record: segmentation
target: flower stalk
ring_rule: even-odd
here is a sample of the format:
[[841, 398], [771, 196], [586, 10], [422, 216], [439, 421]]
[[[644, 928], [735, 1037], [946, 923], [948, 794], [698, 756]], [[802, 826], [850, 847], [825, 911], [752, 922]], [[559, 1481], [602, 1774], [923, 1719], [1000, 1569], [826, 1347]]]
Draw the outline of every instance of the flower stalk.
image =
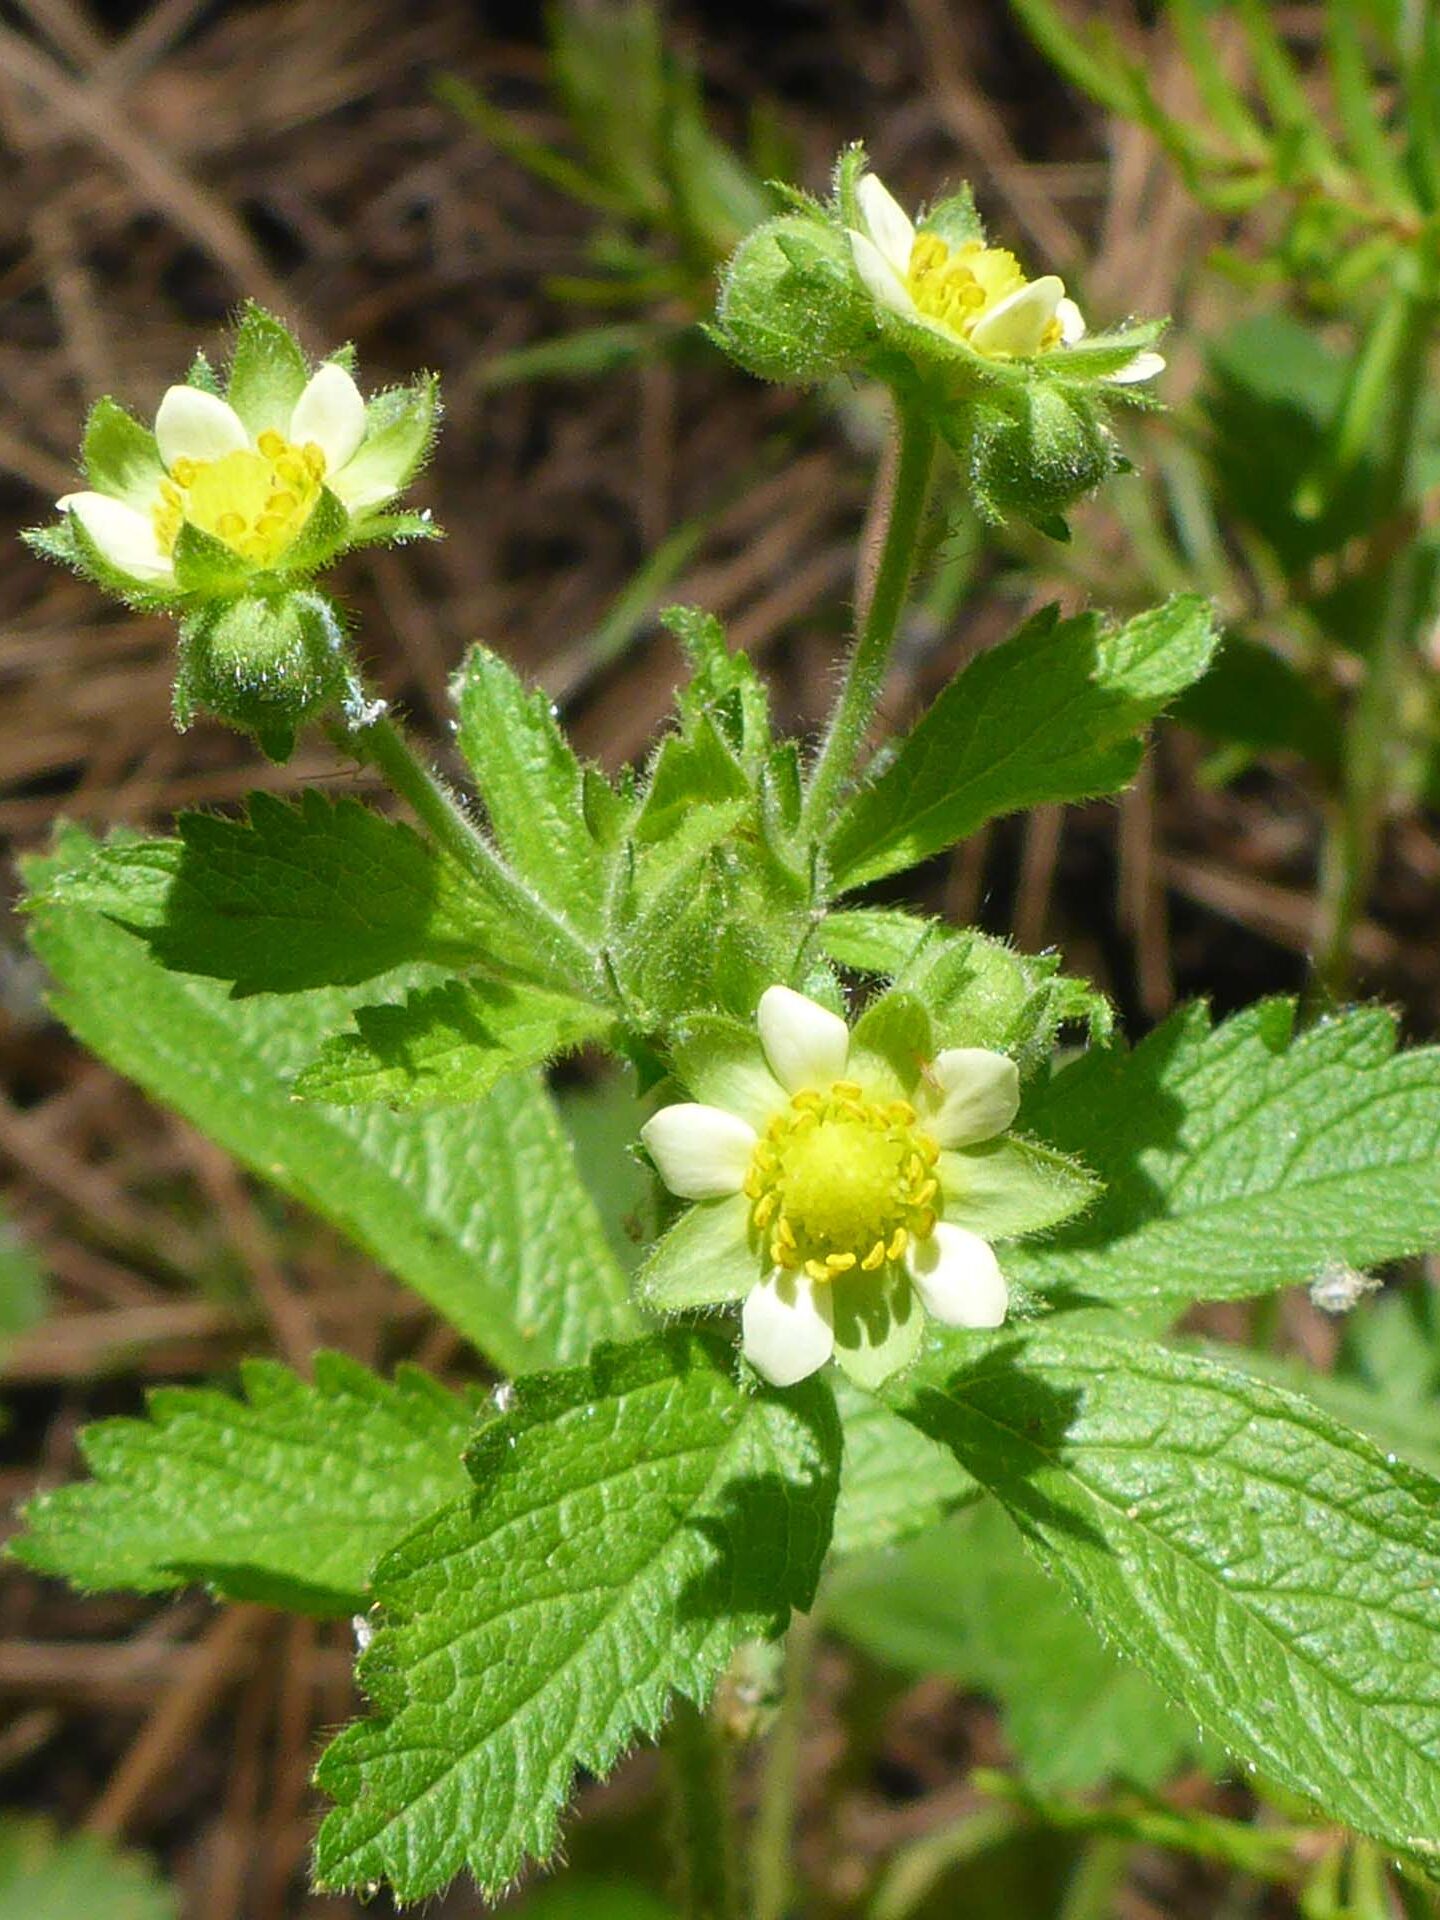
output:
[[803, 823], [812, 836], [821, 832], [829, 813], [851, 775], [880, 698], [913, 573], [934, 464], [936, 434], [926, 418], [902, 396], [897, 394], [898, 457], [894, 465], [886, 529], [870, 601], [809, 783]]

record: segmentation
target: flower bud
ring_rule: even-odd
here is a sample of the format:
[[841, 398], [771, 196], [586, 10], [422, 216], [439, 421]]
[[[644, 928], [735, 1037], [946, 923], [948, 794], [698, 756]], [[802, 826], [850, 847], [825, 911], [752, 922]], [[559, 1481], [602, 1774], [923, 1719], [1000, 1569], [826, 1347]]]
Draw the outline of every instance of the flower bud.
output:
[[198, 712], [207, 712], [254, 735], [268, 757], [280, 763], [290, 758], [299, 726], [338, 702], [352, 687], [343, 628], [332, 603], [313, 591], [299, 590], [275, 596], [250, 595], [207, 607], [182, 623], [174, 708], [177, 724], [184, 729]]
[[976, 503], [982, 514], [996, 524], [1015, 513], [1050, 531], [1064, 513], [1097, 487], [1117, 463], [1117, 444], [1085, 399], [1051, 384], [1038, 382], [1015, 390], [1000, 390], [971, 403], [969, 427], [969, 471]]
[[726, 272], [719, 299], [716, 339], [742, 366], [759, 377], [776, 382], [813, 383], [839, 371], [852, 361], [872, 331], [868, 305], [854, 279], [846, 239], [833, 227], [813, 215], [794, 213], [777, 217], [756, 228], [739, 246]]

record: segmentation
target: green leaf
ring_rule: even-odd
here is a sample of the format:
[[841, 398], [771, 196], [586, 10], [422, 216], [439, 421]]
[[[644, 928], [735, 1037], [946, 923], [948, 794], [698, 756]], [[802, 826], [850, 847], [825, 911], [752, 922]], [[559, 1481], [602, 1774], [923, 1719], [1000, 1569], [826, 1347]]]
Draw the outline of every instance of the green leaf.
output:
[[477, 979], [413, 991], [402, 1004], [359, 1007], [354, 1014], [356, 1032], [330, 1036], [294, 1084], [298, 1097], [341, 1105], [380, 1103], [402, 1109], [463, 1104], [483, 1099], [503, 1076], [548, 1061], [605, 1035], [614, 1025], [610, 1013], [569, 996], [534, 987]]
[[179, 1909], [175, 1893], [160, 1881], [149, 1861], [139, 1854], [118, 1851], [94, 1834], [60, 1836], [46, 1820], [10, 1813], [0, 1818], [0, 1920], [108, 1920], [177, 1920]]
[[1008, 1264], [1028, 1286], [1116, 1302], [1244, 1297], [1307, 1280], [1337, 1258], [1359, 1268], [1425, 1250], [1440, 1240], [1440, 1050], [1395, 1051], [1395, 1021], [1380, 1007], [1351, 1010], [1295, 1035], [1291, 1003], [1264, 1001], [1214, 1029], [1203, 1006], [1181, 1010], [1133, 1051], [1095, 1049], [1034, 1090], [1022, 1109], [1021, 1124], [1064, 1152], [1079, 1154], [1106, 1185], [1093, 1210], [1040, 1246], [1015, 1248]]
[[282, 1191], [314, 1208], [437, 1308], [501, 1369], [517, 1371], [579, 1359], [602, 1337], [625, 1336], [635, 1325], [623, 1275], [612, 1258], [551, 1103], [533, 1078], [516, 1076], [478, 1108], [427, 1115], [309, 1106], [293, 1101], [288, 1083], [353, 1009], [359, 991], [324, 990], [235, 1001], [217, 983], [162, 969], [139, 938], [89, 909], [62, 904], [60, 881], [93, 856], [94, 842], [72, 830], [57, 861], [33, 864], [36, 883], [47, 893], [34, 914], [34, 946], [57, 982], [54, 1010], [88, 1046], [154, 1098], [172, 1107]]
[[147, 513], [155, 503], [159, 485], [165, 473], [153, 432], [136, 420], [108, 396], [94, 403], [86, 422], [83, 451], [85, 473], [92, 488], [111, 495]]
[[543, 1860], [555, 1846], [557, 1818], [577, 1766], [602, 1776], [633, 1737], [656, 1732], [675, 1692], [702, 1704], [738, 1644], [782, 1632], [792, 1609], [810, 1606], [830, 1532], [840, 1448], [832, 1401], [817, 1383], [783, 1394], [740, 1389], [729, 1344], [679, 1332], [600, 1353], [590, 1367], [522, 1382], [514, 1411], [482, 1430], [467, 1460], [477, 1490], [420, 1528], [382, 1563], [376, 1583], [387, 1621], [359, 1668], [377, 1717], [345, 1730], [323, 1756], [317, 1778], [340, 1804], [323, 1825], [317, 1848], [317, 1883], [336, 1890], [386, 1879], [402, 1901], [434, 1893], [466, 1866], [491, 1897], [531, 1858]]
[[260, 792], [250, 795], [247, 820], [192, 813], [179, 816], [179, 840], [113, 840], [82, 865], [67, 866], [52, 884], [56, 902], [96, 908], [145, 936], [158, 961], [170, 968], [232, 981], [237, 996], [362, 983], [402, 965], [422, 962], [443, 968], [503, 963], [507, 921], [478, 884], [405, 824], [388, 820], [349, 797], [332, 801], [311, 789], [294, 804]]
[[693, 678], [678, 696], [682, 720], [692, 728], [707, 714], [743, 766], [757, 773], [771, 746], [768, 692], [747, 653], [729, 648], [723, 624], [714, 615], [695, 607], [673, 606], [662, 611], [660, 621], [684, 647], [693, 669]]
[[1026, 1552], [1015, 1529], [995, 1502], [988, 1500], [892, 1551], [872, 1555], [842, 1570], [827, 1587], [826, 1622], [879, 1659], [919, 1675], [936, 1673], [993, 1695], [1003, 1708], [1006, 1732], [1027, 1782], [1041, 1791], [1084, 1791], [1116, 1778], [1142, 1788], [1157, 1788], [1183, 1764], [1193, 1746], [1193, 1728], [1144, 1674], [1111, 1654], [1066, 1593]]
[[1175, 694], [1204, 671], [1216, 640], [1207, 602], [1183, 595], [1107, 634], [1093, 613], [1062, 620], [1053, 607], [1039, 614], [1009, 641], [980, 656], [940, 695], [874, 780], [860, 789], [842, 812], [827, 845], [836, 888], [843, 891], [910, 866], [972, 833], [989, 819], [1034, 805], [1087, 798], [1127, 785], [1140, 762], [1142, 730]]
[[557, 722], [546, 694], [526, 689], [505, 662], [482, 646], [471, 650], [452, 688], [459, 713], [458, 744], [472, 771], [499, 846], [519, 874], [552, 909], [592, 935], [599, 931], [603, 914], [606, 864], [586, 816], [582, 769]]
[[308, 381], [308, 366], [296, 340], [284, 324], [253, 301], [246, 302], [236, 332], [226, 397], [254, 439], [267, 430], [275, 430], [288, 437], [292, 412]]
[[149, 1394], [147, 1419], [110, 1419], [82, 1429], [80, 1446], [93, 1478], [35, 1498], [25, 1510], [26, 1529], [8, 1547], [21, 1563], [83, 1589], [155, 1592], [200, 1580], [219, 1594], [318, 1615], [350, 1615], [368, 1605], [371, 1574], [378, 1560], [425, 1515], [461, 1496], [467, 1484], [461, 1459], [477, 1410], [415, 1368], [404, 1368], [388, 1383], [345, 1356], [322, 1352], [315, 1359], [313, 1386], [274, 1362], [254, 1360], [242, 1364], [243, 1400], [217, 1389], [163, 1388]]
[[838, 1559], [888, 1547], [932, 1525], [949, 1512], [979, 1497], [979, 1488], [947, 1449], [925, 1436], [875, 1396], [836, 1371], [830, 1380], [842, 1423], [844, 1446], [839, 1496], [834, 1523], [833, 1552]]
[[656, 757], [644, 804], [634, 825], [637, 843], [651, 844], [668, 839], [683, 826], [693, 835], [695, 815], [703, 822], [708, 815], [721, 823], [721, 832], [734, 823], [736, 806], [742, 807], [752, 799], [751, 786], [732, 749], [710, 716], [702, 711], [695, 716], [683, 735], [672, 735], [663, 742]]
[[1114, 1336], [1067, 1334], [1062, 1326], [1026, 1337], [938, 1343], [921, 1368], [887, 1397], [925, 1432], [945, 1444], [1004, 1505], [1042, 1560], [1065, 1581], [1092, 1619], [1227, 1748], [1281, 1786], [1316, 1802], [1329, 1817], [1433, 1863], [1440, 1855], [1440, 1556], [1440, 1483], [1396, 1462], [1301, 1398], [1210, 1363]]

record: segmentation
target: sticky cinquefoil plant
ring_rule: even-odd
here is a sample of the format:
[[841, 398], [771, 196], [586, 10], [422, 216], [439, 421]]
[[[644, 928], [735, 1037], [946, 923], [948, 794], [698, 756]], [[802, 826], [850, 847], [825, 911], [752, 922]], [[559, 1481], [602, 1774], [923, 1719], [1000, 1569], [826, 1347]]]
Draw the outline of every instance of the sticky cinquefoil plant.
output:
[[[902, 445], [872, 595], [819, 747], [776, 735], [763, 679], [703, 611], [671, 610], [691, 671], [645, 768], [614, 783], [578, 759], [548, 703], [483, 646], [455, 674], [456, 742], [475, 800], [442, 782], [349, 667], [318, 690], [310, 653], [275, 637], [325, 601], [317, 574], [349, 544], [422, 530], [387, 508], [426, 448], [435, 401], [426, 383], [364, 410], [338, 361], [311, 372], [279, 325], [251, 309], [242, 320], [225, 395], [202, 369], [163, 403], [155, 435], [103, 402], [86, 435], [89, 486], [35, 542], [125, 598], [180, 614], [182, 695], [282, 748], [312, 718], [389, 780], [415, 824], [313, 789], [291, 803], [257, 794], [245, 818], [185, 815], [174, 838], [61, 836], [29, 872], [34, 933], [63, 1017], [94, 1050], [386, 1263], [471, 1343], [505, 1390], [459, 1396], [410, 1368], [389, 1380], [331, 1354], [306, 1379], [268, 1360], [246, 1363], [239, 1388], [164, 1390], [143, 1419], [101, 1422], [82, 1441], [92, 1477], [32, 1502], [15, 1555], [82, 1587], [160, 1592], [186, 1583], [319, 1616], [365, 1614], [367, 1714], [332, 1740], [317, 1776], [333, 1804], [316, 1842], [315, 1884], [425, 1898], [467, 1869], [490, 1898], [554, 1851], [576, 1769], [602, 1775], [637, 1737], [664, 1737], [676, 1796], [674, 1896], [694, 1916], [785, 1911], [784, 1823], [767, 1820], [747, 1891], [725, 1805], [723, 1747], [766, 1717], [708, 1710], [856, 1554], [910, 1540], [941, 1560], [968, 1551], [945, 1516], [978, 1499], [1038, 1557], [1016, 1636], [1066, 1589], [1084, 1610], [1057, 1612], [1070, 1664], [1107, 1658], [1095, 1633], [1150, 1675], [1195, 1726], [1304, 1818], [1372, 1836], [1415, 1877], [1440, 1863], [1440, 1481], [1355, 1429], [1385, 1422], [1363, 1395], [1340, 1421], [1236, 1351], [1221, 1359], [1168, 1332], [1195, 1301], [1246, 1298], [1418, 1253], [1440, 1237], [1440, 1057], [1397, 1049], [1390, 1015], [1361, 1006], [1300, 1029], [1289, 1003], [1266, 1001], [1218, 1026], [1193, 1006], [1129, 1051], [1098, 994], [1042, 957], [864, 895], [1016, 809], [1116, 792], [1137, 772], [1146, 725], [1205, 670], [1216, 641], [1205, 603], [1182, 596], [1122, 624], [1046, 610], [962, 670], [906, 732], [877, 739], [877, 703], [915, 560], [937, 440], [956, 448], [982, 511], [1051, 518], [1114, 464], [1101, 410], [1156, 370], [1150, 325], [1084, 339], [1062, 287], [985, 242], [966, 194], [911, 226], [852, 152], [831, 209], [805, 203], [740, 248], [719, 329], [772, 377], [862, 369], [892, 391]], [[584, 1045], [627, 1062], [642, 1102], [588, 1184], [537, 1067]], [[630, 1147], [649, 1171], [646, 1245], [611, 1238], [600, 1213]], [[195, 649], [223, 628], [245, 696], [216, 698]]]

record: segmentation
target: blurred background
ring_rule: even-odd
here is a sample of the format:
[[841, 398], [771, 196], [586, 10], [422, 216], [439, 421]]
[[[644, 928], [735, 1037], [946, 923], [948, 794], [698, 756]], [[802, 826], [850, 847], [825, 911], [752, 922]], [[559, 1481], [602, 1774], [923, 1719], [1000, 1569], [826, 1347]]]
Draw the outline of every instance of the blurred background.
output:
[[[1224, 1009], [1302, 986], [1319, 951], [1332, 987], [1396, 1002], [1412, 1038], [1433, 1036], [1440, 984], [1435, 700], [1421, 569], [1413, 649], [1350, 910], [1335, 905], [1352, 697], [1367, 675], [1374, 588], [1397, 548], [1429, 556], [1435, 421], [1418, 422], [1416, 489], [1376, 508], [1382, 458], [1350, 378], [1376, 295], [1420, 230], [1385, 184], [1354, 88], [1386, 111], [1387, 6], [1011, 8], [1002, 0], [812, 0], [540, 8], [443, 0], [287, 0], [287, 4], [11, 0], [0, 11], [0, 832], [12, 854], [43, 847], [55, 818], [158, 829], [181, 807], [232, 807], [251, 787], [369, 789], [316, 738], [282, 769], [215, 724], [171, 725], [172, 631], [34, 560], [15, 538], [69, 488], [86, 404], [109, 392], [144, 416], [246, 294], [288, 317], [312, 351], [353, 340], [367, 388], [431, 367], [442, 375], [448, 418], [419, 496], [450, 534], [443, 544], [350, 559], [341, 580], [376, 679], [447, 760], [447, 679], [471, 639], [499, 647], [558, 702], [582, 749], [611, 769], [641, 755], [668, 707], [680, 657], [654, 617], [670, 601], [703, 602], [766, 667], [790, 725], [818, 724], [848, 630], [856, 549], [886, 428], [874, 396], [851, 387], [798, 394], [747, 380], [697, 333], [727, 250], [776, 204], [764, 183], [779, 176], [822, 192], [839, 145], [863, 136], [879, 172], [909, 205], [968, 177], [993, 232], [1034, 271], [1060, 271], [1095, 324], [1169, 311], [1167, 414], [1124, 423], [1135, 468], [1077, 516], [1071, 544], [983, 528], [947, 494], [887, 700], [897, 720], [1043, 600], [1132, 610], [1180, 587], [1213, 593], [1232, 636], [1222, 669], [1162, 732], [1139, 784], [1120, 802], [1008, 821], [924, 874], [926, 907], [1062, 954], [1113, 996], [1134, 1033], [1198, 991]], [[303, 1363], [317, 1344], [462, 1374], [468, 1361], [417, 1301], [78, 1049], [53, 1020], [13, 915], [0, 945], [0, 1165], [6, 1205], [3, 1505], [77, 1472], [76, 1428], [139, 1407], [147, 1384], [220, 1375], [256, 1351]], [[352, 1712], [350, 1630], [184, 1599], [81, 1598], [13, 1570], [0, 1588], [0, 1916], [338, 1920], [359, 1906], [304, 1893], [318, 1736]], [[822, 1912], [949, 1913], [942, 1861], [911, 1905], [867, 1905], [879, 1861], [974, 1812], [969, 1769], [1014, 1755], [995, 1677], [973, 1650], [918, 1684], [856, 1632], [825, 1647], [801, 1762], [802, 1852]], [[1291, 1896], [1217, 1862], [1134, 1843], [1096, 1915], [1294, 1914]], [[646, 1854], [653, 1780], [644, 1754], [583, 1796], [569, 1851], [581, 1866]], [[993, 1879], [996, 1916], [1050, 1915], [1075, 1844], [1058, 1833]], [[1336, 1335], [1301, 1299], [1284, 1304], [1284, 1339], [1322, 1366]], [[573, 1117], [603, 1145], [620, 1125], [595, 1091], [571, 1090]], [[1211, 85], [1186, 31], [1204, 13], [1225, 88]], [[1198, 1772], [1178, 1783], [1194, 1804], [1245, 1807]], [[109, 1843], [145, 1848], [169, 1888]], [[544, 1913], [602, 1914], [583, 1891]], [[1086, 42], [1055, 35], [1053, 19], [1104, 30]], [[431, 1911], [476, 1912], [463, 1889]]]

